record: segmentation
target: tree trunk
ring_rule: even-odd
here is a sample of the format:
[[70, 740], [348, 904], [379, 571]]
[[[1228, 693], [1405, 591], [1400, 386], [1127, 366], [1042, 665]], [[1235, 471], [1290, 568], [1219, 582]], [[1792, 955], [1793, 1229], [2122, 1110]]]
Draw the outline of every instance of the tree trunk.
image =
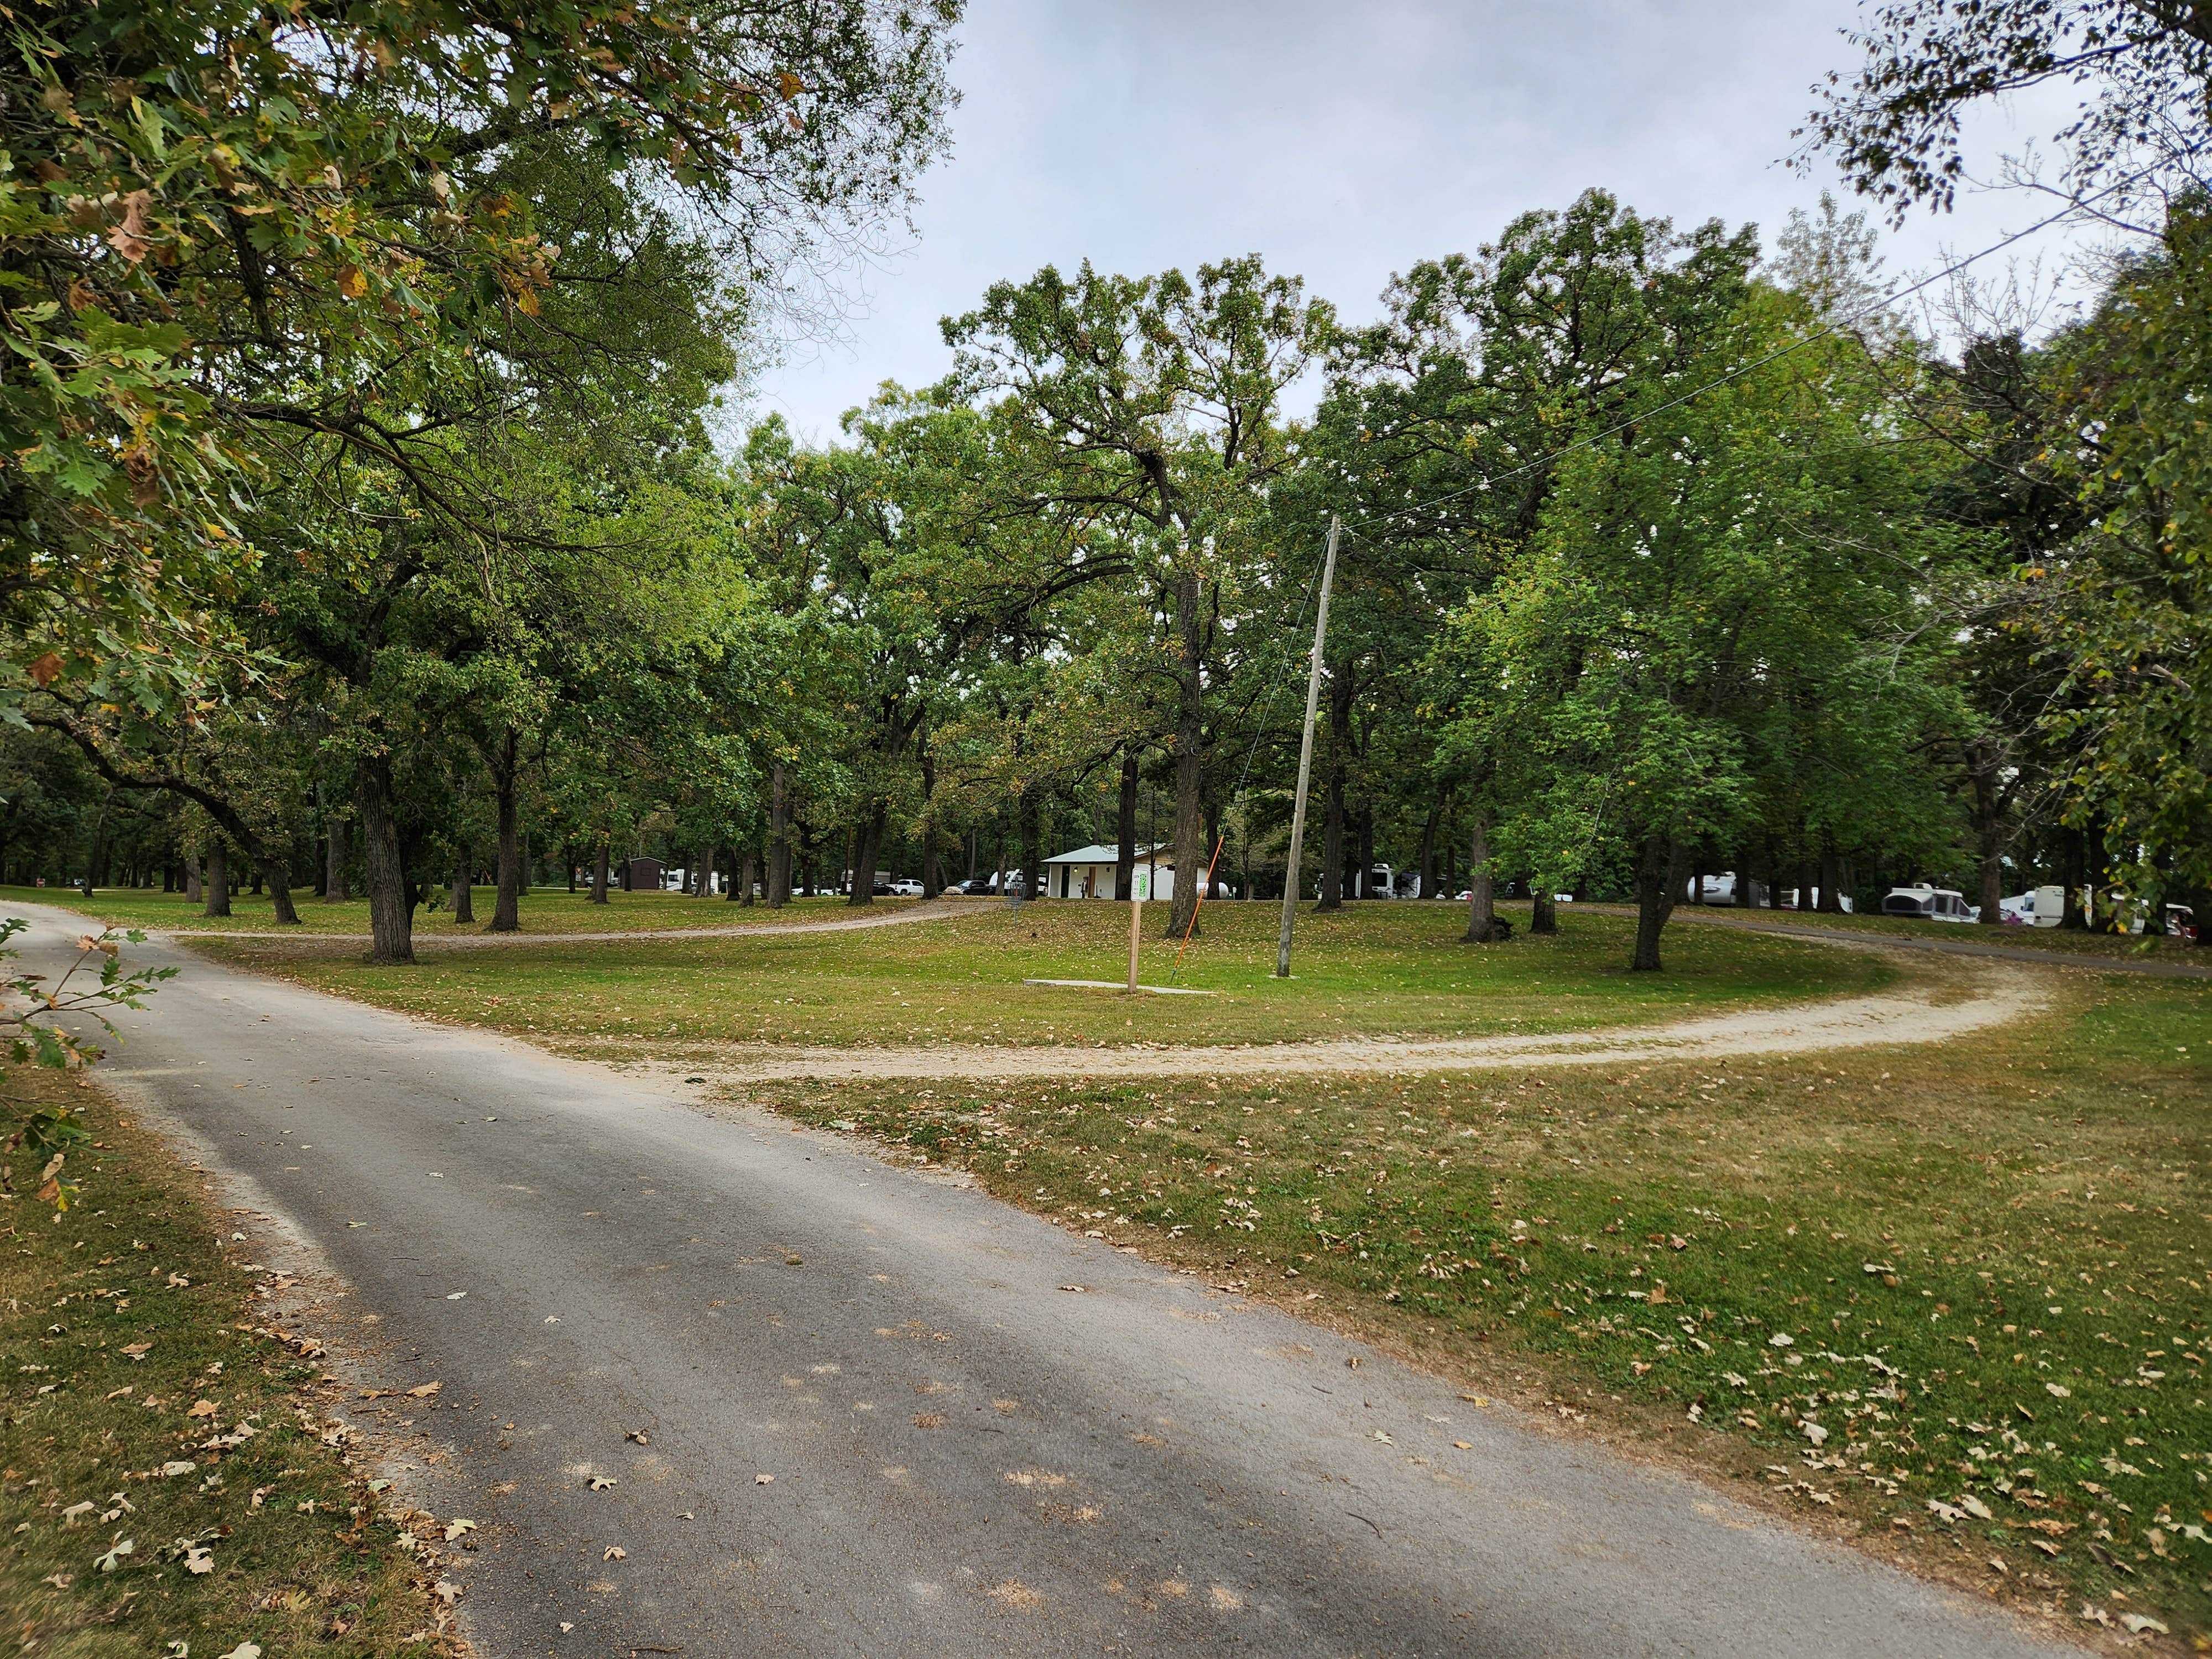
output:
[[1820, 854], [1819, 909], [1822, 914], [1837, 915], [1843, 914], [1842, 894], [1840, 890], [1842, 877], [1842, 859], [1832, 839], [1824, 839]]
[[188, 852], [184, 856], [185, 898], [189, 904], [200, 904], [204, 899], [203, 862], [198, 854]]
[[276, 854], [264, 854], [256, 861], [258, 876], [270, 895], [276, 921], [280, 926], [302, 925], [290, 893], [290, 874], [288, 860]]
[[204, 915], [210, 917], [228, 917], [232, 915], [227, 848], [221, 837], [211, 843], [207, 857]]
[[1687, 853], [1663, 837], [1653, 836], [1644, 839], [1638, 870], [1638, 915], [1637, 933], [1631, 964], [1631, 971], [1661, 971], [1660, 945], [1661, 933], [1674, 906], [1674, 896], [1686, 873]]
[[459, 852], [450, 888], [450, 902], [453, 920], [456, 924], [473, 924], [474, 919], [472, 903], [472, 871], [469, 848], [464, 847]]
[[1203, 588], [1197, 571], [1187, 572], [1178, 581], [1177, 604], [1181, 653], [1176, 745], [1175, 891], [1165, 934], [1178, 939], [1191, 930], [1200, 896], [1200, 883], [1206, 863], [1202, 810], [1204, 775]]
[[610, 876], [610, 846], [603, 841], [596, 846], [589, 902], [595, 904], [607, 904], [611, 902], [609, 895]]
[[364, 868], [372, 921], [372, 960], [380, 964], [412, 963], [411, 928], [416, 900], [392, 806], [391, 767], [388, 757], [378, 756], [363, 762], [356, 776], [356, 797], [362, 828]]
[[1042, 803], [1037, 787], [1033, 781], [1022, 793], [1018, 813], [1019, 826], [1024, 897], [1032, 900], [1045, 896], [1042, 883], [1043, 876], [1041, 818]]
[[2063, 930], [2085, 931], [2089, 924], [2081, 898], [2086, 874], [2086, 862], [2083, 831], [2069, 827], [2063, 833], [2062, 860], [2062, 880], [2065, 888], [2060, 927]]
[[920, 770], [923, 786], [923, 808], [921, 819], [921, 880], [924, 902], [938, 899], [943, 890], [939, 842], [939, 830], [935, 811], [934, 793], [937, 781], [934, 752], [926, 733], [919, 733], [916, 740]]
[[757, 873], [755, 853], [749, 847], [738, 862], [738, 884], [734, 896], [741, 907], [751, 907], [755, 902], [754, 889]]
[[1436, 896], [1436, 854], [1437, 834], [1443, 806], [1443, 798], [1440, 793], [1431, 803], [1425, 820], [1420, 839], [1418, 860], [1419, 896], [1425, 900]]
[[848, 897], [848, 908], [872, 905], [876, 869], [887, 825], [887, 805], [879, 800], [872, 807], [867, 817], [854, 830], [853, 842], [851, 890]]
[[1980, 914], [1977, 920], [1980, 925], [1994, 927], [2002, 923], [2002, 906], [2003, 878], [2002, 852], [2000, 847], [1985, 847], [1980, 862]]
[[520, 932], [519, 905], [526, 876], [518, 811], [519, 770], [518, 736], [511, 728], [503, 732], [491, 767], [495, 803], [497, 890], [489, 932], [496, 933]]
[[1121, 766], [1117, 810], [1117, 842], [1114, 898], [1126, 902], [1133, 898], [1138, 813], [1139, 750], [1133, 744], [1125, 747]]
[[1495, 893], [1487, 837], [1487, 812], [1478, 809], [1475, 814], [1471, 838], [1469, 873], [1470, 904], [1465, 942], [1486, 944], [1504, 938], [1495, 912]]
[[1812, 864], [1802, 856], [1796, 865], [1796, 890], [1795, 908], [1801, 913], [1813, 912], [1816, 908], [1816, 901], [1813, 888]]
[[772, 767], [770, 781], [770, 804], [765, 901], [769, 908], [781, 908], [791, 901], [793, 883], [793, 851], [790, 840], [792, 804], [788, 769], [780, 761]]
[[1530, 933], [1532, 936], [1555, 936], [1558, 932], [1556, 903], [1548, 881], [1540, 881], [1531, 878], [1532, 910]]

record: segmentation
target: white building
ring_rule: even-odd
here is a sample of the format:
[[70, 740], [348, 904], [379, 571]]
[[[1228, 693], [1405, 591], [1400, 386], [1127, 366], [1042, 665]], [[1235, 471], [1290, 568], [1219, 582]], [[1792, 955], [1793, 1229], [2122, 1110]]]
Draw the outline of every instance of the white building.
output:
[[[1045, 860], [1045, 894], [1046, 897], [1114, 899], [1118, 849], [1112, 846], [1092, 845]], [[1172, 900], [1174, 882], [1174, 854], [1170, 844], [1139, 845], [1134, 850], [1137, 871], [1151, 874], [1151, 900]]]

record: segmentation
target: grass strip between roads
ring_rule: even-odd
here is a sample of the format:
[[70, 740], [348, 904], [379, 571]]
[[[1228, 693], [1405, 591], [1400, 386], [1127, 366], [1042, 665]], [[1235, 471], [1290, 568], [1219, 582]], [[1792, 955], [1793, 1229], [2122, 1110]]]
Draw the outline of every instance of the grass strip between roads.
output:
[[[412, 967], [374, 967], [355, 948], [307, 939], [208, 941], [196, 947], [245, 967], [282, 973], [306, 985], [434, 1018], [493, 1026], [584, 1058], [711, 1058], [732, 1042], [833, 1047], [927, 1044], [1222, 1044], [1339, 1038], [1526, 1034], [1657, 1023], [1688, 1015], [1878, 989], [1894, 971], [1881, 956], [1733, 928], [1686, 928], [1669, 937], [1665, 975], [1626, 973], [1632, 921], [1611, 915], [1572, 917], [1559, 937], [1499, 953], [1458, 945], [1463, 920], [1455, 908], [1395, 903], [1301, 919], [1297, 976], [1273, 979], [1279, 911], [1259, 903], [1209, 907], [1180, 981], [1217, 995], [1125, 1000], [1023, 982], [1026, 979], [1121, 979], [1126, 971], [1128, 911], [1119, 904], [1048, 901], [1021, 908], [972, 900], [945, 920], [861, 932], [526, 945], [493, 950], [431, 952]], [[1166, 983], [1174, 972], [1176, 943], [1148, 926], [1141, 974], [1146, 983]]]
[[1481, 1389], [1768, 1490], [1765, 1499], [1942, 1576], [2118, 1633], [2145, 1619], [2185, 1639], [2212, 1626], [2212, 985], [2107, 975], [2059, 981], [2053, 1012], [2021, 1025], [1955, 1043], [1808, 1057], [1437, 1076], [758, 1085], [745, 1095], [813, 1124], [872, 1136], [909, 1158], [965, 1167], [1000, 1196], [1364, 1335]]
[[[0, 1364], [5, 1364], [4, 1480], [0, 1482], [0, 1603], [21, 1652], [53, 1659], [308, 1653], [357, 1659], [452, 1652], [432, 1539], [416, 1540], [330, 1435], [314, 1346], [285, 1343], [255, 1322], [248, 1307], [254, 1275], [226, 1260], [224, 1218], [160, 1139], [101, 1097], [94, 1098], [94, 1150], [70, 1158], [81, 1202], [62, 1216], [25, 1195], [27, 1152], [9, 1155], [15, 1195], [0, 1206]], [[18, 1105], [75, 1091], [68, 1079], [15, 1068], [7, 1079]]]

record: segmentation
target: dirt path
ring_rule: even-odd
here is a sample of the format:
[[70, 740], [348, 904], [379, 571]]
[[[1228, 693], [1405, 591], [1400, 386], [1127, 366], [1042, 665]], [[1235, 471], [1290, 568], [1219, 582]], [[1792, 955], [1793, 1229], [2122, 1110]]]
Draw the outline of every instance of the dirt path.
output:
[[[752, 935], [814, 933], [861, 930], [948, 919], [964, 913], [960, 904], [950, 902], [931, 902], [908, 908], [823, 921], [547, 933], [417, 933], [413, 939], [416, 948], [434, 947], [474, 948], [592, 942], [713, 939]], [[318, 933], [301, 929], [242, 931], [192, 929], [148, 930], [151, 935], [173, 944], [188, 944], [196, 939], [264, 939], [301, 943], [313, 941], [366, 944], [372, 940], [369, 933]]]
[[[1943, 984], [1964, 994], [1941, 1003], [1907, 993], [1844, 998], [1783, 1008], [1749, 1010], [1612, 1031], [1452, 1039], [1389, 1039], [1163, 1048], [942, 1045], [932, 1048], [809, 1049], [748, 1048], [720, 1065], [713, 1060], [672, 1068], [729, 1083], [812, 1079], [971, 1079], [1431, 1072], [1608, 1064], [1656, 1060], [1810, 1052], [1943, 1041], [2021, 1018], [2042, 1008], [2048, 998], [2037, 975], [2008, 967], [1975, 968]], [[1850, 949], [1884, 947], [1835, 939]]]
[[[2212, 967], [2160, 957], [2130, 957], [2090, 951], [1984, 942], [1977, 937], [1916, 937], [1895, 934], [1853, 933], [1817, 925], [1795, 925], [1757, 919], [1759, 915], [1685, 906], [1675, 909], [1673, 920], [1698, 925], [1720, 926], [1830, 944], [1845, 939], [1877, 940], [1888, 948], [2106, 972], [2122, 972], [2179, 978], [2212, 977]], [[1626, 907], [1606, 907], [1612, 915], [1633, 915]], [[1978, 930], [1962, 928], [1959, 932], [1970, 935]]]

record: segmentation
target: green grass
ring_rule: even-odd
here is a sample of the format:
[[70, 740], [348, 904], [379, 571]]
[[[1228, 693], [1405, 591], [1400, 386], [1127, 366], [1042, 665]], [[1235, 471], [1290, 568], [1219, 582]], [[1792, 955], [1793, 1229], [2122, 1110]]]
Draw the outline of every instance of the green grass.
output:
[[[629, 930], [761, 925], [836, 919], [849, 913], [844, 898], [829, 896], [796, 899], [782, 911], [659, 891], [610, 892], [608, 904], [594, 905], [585, 893], [570, 894], [560, 888], [538, 888], [524, 896], [520, 915], [524, 932], [555, 935]], [[234, 895], [231, 917], [208, 918], [181, 894], [141, 889], [99, 889], [88, 901], [76, 889], [0, 887], [0, 908], [11, 901], [58, 905], [117, 926], [180, 931], [249, 932], [277, 929], [271, 899], [242, 891]], [[326, 904], [307, 889], [293, 895], [302, 934], [368, 935], [371, 922], [365, 898]], [[417, 908], [414, 928], [421, 939], [487, 932], [496, 890], [480, 887], [471, 890], [476, 922], [456, 925], [441, 892], [438, 908]], [[906, 908], [916, 901], [878, 898], [873, 902], [879, 911]]]
[[[53, 1659], [112, 1659], [168, 1653], [224, 1654], [251, 1639], [273, 1658], [312, 1651], [346, 1659], [447, 1653], [427, 1587], [435, 1571], [416, 1563], [364, 1480], [320, 1440], [322, 1376], [246, 1317], [249, 1273], [227, 1262], [194, 1177], [152, 1136], [97, 1097], [71, 1094], [91, 1105], [97, 1151], [71, 1157], [82, 1201], [61, 1217], [24, 1194], [38, 1170], [29, 1153], [9, 1155], [16, 1197], [0, 1206], [0, 1370], [6, 1380], [4, 1478], [0, 1478], [0, 1607], [23, 1650]], [[68, 1087], [58, 1077], [15, 1070], [8, 1079], [14, 1107]], [[185, 1565], [192, 1548], [204, 1549], [210, 1570], [196, 1574]]]
[[[1279, 912], [1267, 904], [1224, 904], [1209, 909], [1182, 968], [1181, 982], [1216, 991], [1214, 997], [1128, 999], [1117, 992], [1028, 986], [1025, 978], [1119, 979], [1126, 971], [1127, 909], [1107, 903], [1044, 902], [1015, 912], [981, 902], [946, 921], [858, 933], [514, 947], [428, 953], [413, 968], [380, 968], [311, 940], [210, 942], [202, 949], [327, 990], [433, 1018], [491, 1025], [579, 1053], [668, 1058], [702, 1055], [724, 1044], [762, 1042], [832, 1046], [926, 1042], [1241, 1043], [1383, 1035], [1448, 1036], [1650, 1023], [1715, 1008], [1795, 1000], [1881, 986], [1894, 970], [1879, 958], [1737, 931], [1686, 929], [1670, 941], [1666, 973], [1627, 974], [1630, 921], [1589, 914], [1567, 918], [1559, 937], [1483, 948], [1460, 944], [1457, 911], [1400, 903], [1300, 918], [1295, 977], [1272, 979]], [[1175, 945], [1156, 936], [1145, 941], [1144, 981], [1164, 983], [1174, 972]]]
[[2201, 1633], [2212, 1616], [2212, 986], [2108, 977], [2060, 986], [2057, 1011], [2029, 1024], [1940, 1047], [1811, 1058], [1405, 1078], [763, 1085], [748, 1095], [816, 1124], [849, 1126], [913, 1157], [971, 1168], [991, 1191], [1101, 1236], [1370, 1335], [1447, 1373], [1766, 1489], [1765, 1498], [1941, 1575], [2076, 1615], [2081, 1598]]

